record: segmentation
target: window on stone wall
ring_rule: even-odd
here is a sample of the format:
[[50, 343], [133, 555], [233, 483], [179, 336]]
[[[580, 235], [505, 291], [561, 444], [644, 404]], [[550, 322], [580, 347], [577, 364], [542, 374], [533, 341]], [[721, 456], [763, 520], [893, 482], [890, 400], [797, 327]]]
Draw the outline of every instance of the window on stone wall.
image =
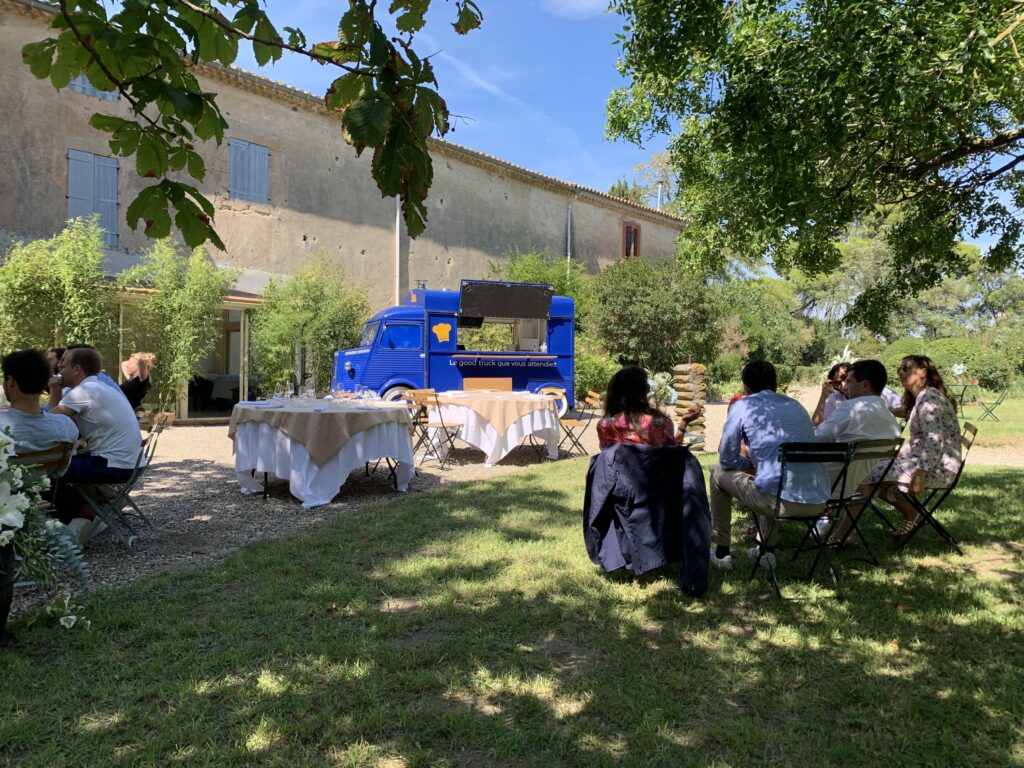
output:
[[96, 155], [83, 151], [68, 149], [67, 187], [68, 218], [88, 218], [98, 213], [106, 246], [116, 247], [118, 243], [118, 161], [114, 158]]
[[262, 203], [269, 203], [269, 149], [261, 145], [237, 139], [229, 139], [230, 158], [229, 197], [236, 199]]
[[622, 251], [621, 260], [629, 258], [640, 256], [640, 225], [634, 222], [623, 222], [622, 229]]
[[117, 102], [119, 97], [118, 91], [102, 91], [94, 87], [89, 81], [84, 73], [81, 73], [69, 83], [69, 90], [106, 101]]

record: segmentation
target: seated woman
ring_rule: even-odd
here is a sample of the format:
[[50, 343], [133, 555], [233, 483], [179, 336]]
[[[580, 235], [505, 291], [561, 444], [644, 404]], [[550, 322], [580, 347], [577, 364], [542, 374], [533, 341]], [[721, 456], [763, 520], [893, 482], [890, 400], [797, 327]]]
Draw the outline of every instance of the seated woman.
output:
[[126, 380], [120, 385], [120, 389], [128, 400], [134, 410], [138, 410], [152, 386], [150, 375], [155, 357], [152, 353], [144, 352], [135, 352], [128, 360], [121, 362], [121, 369]]
[[[877, 498], [892, 504], [904, 517], [903, 523], [892, 532], [897, 539], [907, 536], [918, 524], [916, 509], [895, 491], [895, 488], [918, 497], [927, 489], [944, 488], [953, 482], [961, 461], [959, 425], [954, 397], [946, 388], [941, 375], [929, 357], [910, 354], [902, 359], [897, 373], [904, 387], [903, 406], [909, 416], [906, 441], [888, 473], [883, 476], [884, 463], [880, 463], [861, 486], [861, 493], [869, 493], [873, 485], [878, 485]], [[841, 540], [851, 524], [845, 518], [831, 540]]]
[[601, 450], [617, 443], [647, 444], [656, 447], [677, 444], [677, 437], [681, 437], [686, 425], [700, 414], [701, 408], [690, 409], [681, 420], [679, 433], [674, 433], [672, 420], [649, 404], [649, 387], [646, 371], [636, 366], [628, 366], [617, 372], [609, 384], [605, 399], [605, 415], [596, 426]]

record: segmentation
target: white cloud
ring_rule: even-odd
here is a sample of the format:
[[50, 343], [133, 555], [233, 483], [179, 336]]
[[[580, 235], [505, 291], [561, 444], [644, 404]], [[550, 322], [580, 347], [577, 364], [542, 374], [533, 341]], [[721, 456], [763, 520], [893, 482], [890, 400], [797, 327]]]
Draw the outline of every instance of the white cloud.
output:
[[565, 18], [577, 20], [596, 17], [603, 14], [608, 8], [609, 0], [541, 0], [541, 5], [545, 10], [553, 15]]

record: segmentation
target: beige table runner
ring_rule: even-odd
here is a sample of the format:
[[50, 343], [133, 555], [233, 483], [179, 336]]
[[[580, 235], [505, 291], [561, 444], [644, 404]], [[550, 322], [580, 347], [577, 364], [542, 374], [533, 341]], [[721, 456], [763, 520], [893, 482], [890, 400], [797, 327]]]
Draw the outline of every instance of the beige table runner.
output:
[[406, 429], [411, 429], [411, 421], [407, 409], [403, 405], [382, 403], [354, 405], [346, 402], [325, 404], [321, 401], [293, 401], [279, 408], [262, 408], [247, 404], [238, 404], [233, 408], [227, 437], [232, 439], [239, 424], [249, 422], [267, 423], [287, 435], [290, 439], [302, 444], [315, 463], [321, 466], [338, 454], [352, 436], [373, 427], [390, 422], [399, 424]]
[[534, 395], [526, 392], [492, 392], [468, 391], [463, 393], [457, 392], [438, 393], [439, 403], [443, 406], [458, 406], [470, 409], [492, 425], [499, 435], [504, 434], [513, 423], [532, 411], [541, 410], [551, 410], [557, 415], [557, 401], [552, 397]]

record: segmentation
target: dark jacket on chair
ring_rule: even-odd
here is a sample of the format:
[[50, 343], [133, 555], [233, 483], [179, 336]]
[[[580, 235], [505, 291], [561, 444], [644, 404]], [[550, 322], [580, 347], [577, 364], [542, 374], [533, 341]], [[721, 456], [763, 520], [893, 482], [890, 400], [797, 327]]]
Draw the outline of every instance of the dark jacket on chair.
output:
[[624, 567], [638, 574], [678, 561], [682, 562], [678, 583], [685, 592], [699, 596], [706, 591], [710, 541], [710, 512], [701, 466], [686, 447], [660, 447], [624, 443], [611, 446], [592, 458], [587, 475], [583, 527], [585, 545], [591, 561], [608, 571]]

